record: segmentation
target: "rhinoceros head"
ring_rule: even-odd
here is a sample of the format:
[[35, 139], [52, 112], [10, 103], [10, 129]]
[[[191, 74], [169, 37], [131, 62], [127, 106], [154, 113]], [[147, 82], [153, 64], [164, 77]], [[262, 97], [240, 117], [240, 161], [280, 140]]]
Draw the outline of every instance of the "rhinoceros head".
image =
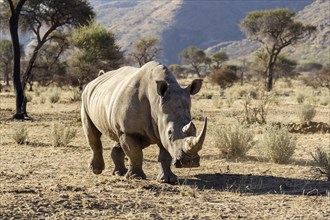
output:
[[198, 167], [200, 158], [198, 154], [202, 147], [205, 138], [207, 125], [207, 119], [205, 118], [203, 129], [197, 137], [196, 134], [196, 128], [192, 121], [190, 112], [191, 106], [191, 101], [190, 96], [198, 93], [202, 85], [202, 79], [195, 79], [187, 88], [182, 88], [176, 83], [171, 83], [169, 84], [164, 80], [156, 81], [157, 85], [157, 92], [161, 99], [161, 121], [159, 127], [159, 131], [162, 144], [172, 156], [174, 165], [178, 168], [185, 167]]

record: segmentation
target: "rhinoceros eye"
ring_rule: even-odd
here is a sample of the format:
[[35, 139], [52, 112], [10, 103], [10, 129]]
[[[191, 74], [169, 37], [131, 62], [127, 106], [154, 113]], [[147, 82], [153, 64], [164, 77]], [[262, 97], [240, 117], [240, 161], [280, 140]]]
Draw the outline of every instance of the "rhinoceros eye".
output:
[[168, 131], [168, 139], [172, 140], [173, 138], [173, 130], [171, 129], [169, 130]]

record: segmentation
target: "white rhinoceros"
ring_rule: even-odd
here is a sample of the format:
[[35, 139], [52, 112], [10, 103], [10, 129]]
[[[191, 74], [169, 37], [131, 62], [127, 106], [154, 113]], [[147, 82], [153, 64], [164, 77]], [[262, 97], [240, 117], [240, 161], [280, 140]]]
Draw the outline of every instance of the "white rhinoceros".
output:
[[[143, 149], [152, 144], [158, 144], [160, 151], [158, 159], [160, 163], [160, 170], [157, 180], [161, 182], [177, 182], [177, 177], [172, 173], [171, 168], [172, 163], [177, 167], [198, 167], [200, 158], [198, 154], [202, 147], [205, 138], [207, 123], [206, 117], [201, 133], [196, 138], [196, 129], [191, 120], [191, 101], [190, 96], [198, 93], [202, 85], [202, 79], [195, 79], [187, 88], [181, 88], [172, 73], [164, 66], [156, 62], [152, 61], [139, 68], [131, 67], [123, 67], [117, 70], [108, 72], [101, 75], [87, 85], [82, 95], [82, 101], [81, 116], [84, 133], [93, 152], [90, 166], [94, 174], [100, 174], [105, 167], [102, 150], [101, 135], [107, 136], [116, 142], [112, 149], [111, 156], [115, 166], [113, 175], [125, 175], [129, 177], [146, 179], [146, 176], [142, 168], [143, 156]], [[129, 160], [128, 170], [124, 162], [125, 154]]]

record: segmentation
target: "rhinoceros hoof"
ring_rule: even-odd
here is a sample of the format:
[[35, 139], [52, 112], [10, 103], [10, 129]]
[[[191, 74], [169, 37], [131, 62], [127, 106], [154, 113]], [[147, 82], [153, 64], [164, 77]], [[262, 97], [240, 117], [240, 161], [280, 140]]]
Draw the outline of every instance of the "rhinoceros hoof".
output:
[[90, 165], [90, 168], [94, 174], [101, 174], [105, 167], [104, 163], [95, 163], [92, 161]]
[[128, 171], [126, 174], [126, 178], [129, 179], [146, 179], [146, 176], [143, 171], [139, 172]]
[[114, 172], [112, 174], [116, 176], [123, 176], [127, 173], [127, 169], [120, 170], [116, 169], [112, 171]]
[[90, 168], [94, 174], [101, 174], [103, 170], [104, 169], [96, 169], [91, 166], [90, 167]]
[[169, 175], [165, 175], [162, 173], [163, 174], [159, 174], [157, 178], [157, 181], [163, 183], [176, 183], [178, 180], [177, 176], [173, 174]]

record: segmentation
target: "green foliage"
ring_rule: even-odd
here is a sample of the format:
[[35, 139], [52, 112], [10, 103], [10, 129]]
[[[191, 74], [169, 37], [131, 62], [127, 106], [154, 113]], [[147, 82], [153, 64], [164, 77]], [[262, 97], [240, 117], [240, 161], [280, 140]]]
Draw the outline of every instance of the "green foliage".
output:
[[24, 144], [28, 136], [28, 132], [26, 128], [27, 127], [25, 127], [21, 125], [18, 126], [12, 129], [12, 131], [10, 135], [12, 138], [16, 143], [21, 145]]
[[[287, 79], [296, 77], [298, 74], [296, 70], [297, 62], [294, 60], [292, 60], [283, 55], [279, 55], [277, 58], [277, 62], [274, 65], [274, 77], [277, 81], [280, 78], [285, 78]], [[266, 72], [268, 64], [269, 58], [270, 57], [268, 53], [263, 50], [259, 50], [255, 55], [253, 63], [251, 64], [251, 68], [252, 72], [258, 75], [259, 75], [259, 77], [264, 79], [266, 76]]]
[[[209, 60], [211, 69], [215, 69], [217, 70], [221, 68], [221, 64], [230, 59], [229, 58], [229, 57], [226, 52], [222, 51], [215, 53], [210, 56], [209, 55], [210, 62]], [[214, 63], [215, 63], [215, 65], [211, 65]]]
[[[89, 20], [95, 16], [93, 9], [89, 2], [86, 0], [69, 0], [71, 1], [63, 0], [28, 0], [25, 4], [22, 10], [21, 17], [21, 27], [25, 30], [32, 30], [35, 32], [39, 32], [38, 25], [40, 25], [40, 22], [44, 22], [49, 27], [55, 28], [61, 26], [70, 26], [77, 27], [81, 25], [87, 24]], [[33, 30], [32, 27], [36, 27]]]
[[273, 84], [273, 75], [275, 71], [275, 66], [277, 58], [280, 53], [282, 49], [290, 45], [295, 44], [300, 40], [304, 38], [309, 35], [316, 30], [315, 26], [308, 25], [304, 25], [300, 22], [294, 20], [295, 12], [292, 12], [287, 9], [278, 8], [273, 10], [255, 11], [250, 12], [241, 22], [240, 25], [242, 30], [250, 39], [261, 42], [264, 48], [267, 52], [269, 57], [267, 58], [266, 67], [264, 71], [267, 75], [267, 82], [266, 87], [269, 92], [272, 88]]
[[293, 154], [295, 150], [296, 144], [296, 139], [292, 136], [290, 134], [287, 128], [285, 127], [280, 128], [276, 126], [268, 125], [264, 131], [264, 132], [258, 144], [258, 147], [261, 154], [265, 156], [273, 162], [281, 164], [288, 163]]
[[169, 65], [169, 68], [171, 71], [176, 77], [177, 78], [184, 78], [186, 75], [186, 70], [188, 70], [184, 67], [180, 65], [172, 64], [173, 65]]
[[123, 53], [120, 49], [116, 42], [115, 35], [109, 30], [107, 30], [103, 27], [94, 22], [92, 23], [81, 27], [72, 34], [70, 41], [76, 48], [76, 49], [72, 55], [70, 63], [76, 78], [79, 80], [80, 85], [84, 84], [91, 80], [95, 78], [100, 70], [106, 71], [118, 68], [122, 62], [123, 57]]
[[315, 107], [312, 105], [308, 104], [306, 105], [302, 105], [298, 110], [298, 116], [301, 122], [305, 122], [310, 121], [315, 117], [316, 113]]
[[312, 156], [315, 162], [317, 163], [318, 169], [321, 174], [321, 175], [325, 175], [327, 178], [329, 182], [330, 180], [330, 152], [327, 152], [322, 149], [318, 148], [317, 149], [314, 155], [312, 152]]
[[188, 47], [188, 48], [182, 51], [179, 55], [180, 59], [186, 63], [191, 64], [194, 69], [196, 74], [200, 77], [201, 66], [205, 63], [205, 60], [206, 56], [204, 51], [195, 47]]
[[51, 138], [52, 146], [55, 147], [64, 147], [68, 146], [68, 145], [76, 135], [76, 130], [77, 129], [66, 126], [64, 124], [57, 122], [59, 123], [53, 123], [51, 127]]
[[304, 26], [302, 23], [294, 20], [296, 13], [282, 8], [276, 8], [278, 9], [259, 11], [252, 11], [241, 21], [240, 25], [243, 31], [246, 35], [254, 40], [260, 41], [266, 44], [266, 48], [271, 49], [273, 45], [277, 45], [279, 49], [287, 46], [294, 43], [303, 38], [307, 35], [316, 30], [315, 26], [308, 25]]
[[134, 49], [130, 56], [138, 63], [140, 67], [146, 63], [155, 59], [158, 54], [159, 54], [161, 50], [162, 49], [157, 46], [159, 42], [158, 38], [154, 36], [148, 36], [150, 37], [146, 37], [138, 39], [134, 45]]
[[216, 145], [219, 149], [221, 153], [222, 154], [228, 157], [244, 157], [249, 150], [251, 149], [254, 144], [253, 140], [254, 136], [253, 132], [244, 126], [238, 123], [235, 123], [231, 125], [226, 127], [218, 128], [216, 131]]

